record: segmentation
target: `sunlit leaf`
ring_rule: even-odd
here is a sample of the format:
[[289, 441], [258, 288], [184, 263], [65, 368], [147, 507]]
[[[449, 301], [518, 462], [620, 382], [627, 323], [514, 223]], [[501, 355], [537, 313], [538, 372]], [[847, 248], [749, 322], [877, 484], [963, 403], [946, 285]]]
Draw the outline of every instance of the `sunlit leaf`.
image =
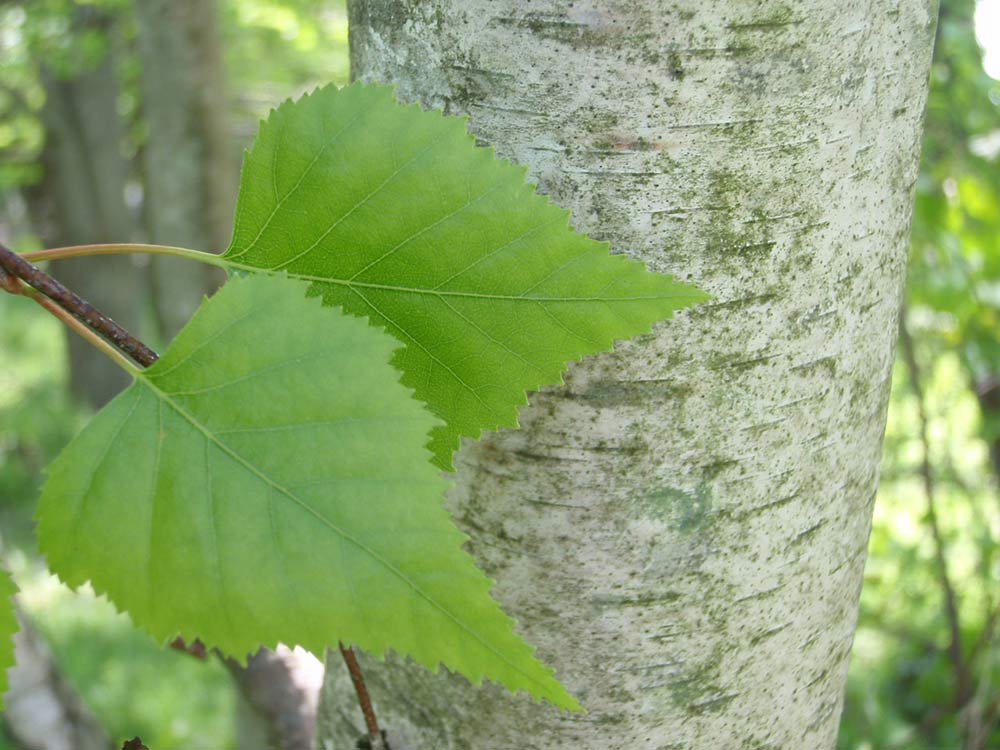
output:
[[380, 655], [389, 647], [434, 670], [439, 662], [476, 682], [485, 677], [567, 708], [577, 705], [513, 630], [513, 623], [489, 596], [490, 582], [461, 548], [464, 538], [441, 505], [446, 482], [428, 460], [427, 433], [437, 422], [402, 384], [389, 359], [399, 342], [362, 319], [326, 309], [304, 294], [304, 284], [279, 277], [234, 278], [200, 309], [163, 356], [99, 414], [53, 463], [37, 512], [39, 543], [55, 573], [74, 587], [88, 580], [161, 641], [180, 634], [241, 658], [263, 645], [300, 644], [316, 653], [343, 640]]
[[326, 302], [379, 323], [406, 345], [394, 356], [405, 383], [446, 423], [435, 428], [431, 445], [437, 465], [448, 469], [460, 436], [478, 437], [481, 431], [517, 425], [517, 408], [526, 402], [526, 391], [560, 382], [567, 361], [612, 348], [614, 341], [642, 333], [677, 309], [706, 298], [702, 292], [667, 275], [648, 273], [641, 262], [609, 254], [608, 245], [571, 231], [568, 212], [538, 195], [525, 178], [525, 169], [496, 158], [492, 149], [476, 147], [465, 120], [396, 103], [390, 87], [355, 84], [341, 89], [328, 87], [277, 108], [265, 123], [244, 165], [233, 240], [224, 257], [239, 269], [278, 271], [313, 282], [312, 291]]

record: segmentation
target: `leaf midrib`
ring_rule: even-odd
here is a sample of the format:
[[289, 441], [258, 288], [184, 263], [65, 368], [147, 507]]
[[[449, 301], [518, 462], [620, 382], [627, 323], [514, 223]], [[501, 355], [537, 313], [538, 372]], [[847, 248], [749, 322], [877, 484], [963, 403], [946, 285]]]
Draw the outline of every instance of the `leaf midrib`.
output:
[[217, 264], [230, 268], [255, 273], [276, 274], [285, 275], [290, 278], [319, 283], [326, 283], [340, 286], [366, 288], [401, 293], [406, 293], [442, 297], [474, 298], [495, 301], [510, 301], [566, 303], [609, 303], [659, 300], [701, 300], [703, 295], [696, 293], [662, 294], [622, 296], [547, 296], [494, 294], [475, 292], [449, 291], [397, 285], [355, 281], [288, 271], [271, 271], [256, 266], [231, 261], [220, 255]]
[[390, 561], [373, 549], [327, 518], [292, 492], [269, 477], [219, 439], [206, 427], [165, 392], [152, 383], [149, 378], [140, 373], [135, 378], [151, 390], [162, 402], [166, 404], [211, 442], [270, 487], [281, 493], [332, 531], [370, 556], [408, 586], [419, 596], [468, 634], [501, 661], [523, 677], [547, 693], [548, 687], [523, 670], [493, 646], [482, 636], [427, 593]]

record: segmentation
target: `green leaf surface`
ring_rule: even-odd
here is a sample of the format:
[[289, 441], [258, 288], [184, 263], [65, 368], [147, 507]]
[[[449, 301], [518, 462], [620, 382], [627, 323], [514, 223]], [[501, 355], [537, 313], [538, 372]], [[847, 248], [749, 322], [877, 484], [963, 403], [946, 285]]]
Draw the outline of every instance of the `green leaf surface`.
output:
[[0, 712], [4, 706], [3, 698], [8, 688], [7, 670], [15, 664], [14, 634], [20, 630], [14, 607], [13, 597], [17, 590], [16, 586], [6, 570], [0, 569]]
[[561, 382], [567, 361], [612, 348], [614, 341], [649, 331], [652, 323], [707, 297], [692, 286], [646, 271], [643, 263], [610, 253], [607, 245], [570, 230], [569, 212], [540, 197], [525, 179], [525, 169], [496, 158], [492, 149], [476, 147], [463, 119], [398, 104], [390, 87], [354, 84], [342, 89], [327, 87], [274, 110], [245, 159], [232, 244], [223, 256], [231, 268], [282, 272], [313, 282], [312, 293], [385, 327], [406, 345], [394, 356], [405, 383], [446, 423], [433, 430], [431, 446], [437, 466], [448, 469], [460, 436], [478, 437], [482, 431], [517, 425], [517, 407], [526, 403], [526, 391]]
[[160, 641], [182, 634], [240, 658], [263, 645], [300, 644], [317, 654], [343, 640], [380, 655], [389, 647], [434, 670], [440, 663], [476, 682], [485, 677], [564, 707], [578, 706], [520, 638], [489, 593], [491, 584], [462, 549], [464, 539], [441, 504], [446, 481], [428, 460], [427, 433], [437, 422], [403, 385], [389, 361], [399, 342], [360, 318], [325, 309], [304, 294], [305, 285], [285, 278], [255, 275], [232, 279], [199, 310], [157, 363], [135, 376], [135, 382], [101, 411], [52, 464], [38, 510], [38, 539], [52, 569], [73, 587], [88, 580]]

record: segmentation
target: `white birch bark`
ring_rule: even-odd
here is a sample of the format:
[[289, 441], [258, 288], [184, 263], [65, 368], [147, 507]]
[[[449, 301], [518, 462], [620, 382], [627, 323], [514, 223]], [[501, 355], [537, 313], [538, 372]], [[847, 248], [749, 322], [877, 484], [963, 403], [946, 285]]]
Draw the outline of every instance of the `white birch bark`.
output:
[[[426, 0], [414, 3], [357, 0], [351, 4], [352, 61], [357, 78], [398, 82], [400, 97], [471, 114], [471, 129], [504, 156], [528, 165], [540, 188], [573, 212], [575, 226], [662, 271], [695, 281], [716, 299], [657, 328], [654, 334], [572, 367], [565, 386], [535, 395], [521, 416], [523, 428], [464, 445], [449, 507], [472, 538], [468, 548], [497, 583], [493, 593], [590, 712], [573, 714], [390, 660], [365, 662], [378, 710], [393, 750], [638, 749], [648, 750], [821, 749], [834, 747], [875, 493], [936, 12], [934, 0], [682, 1]], [[347, 750], [364, 731], [342, 666], [331, 660], [318, 746]]]

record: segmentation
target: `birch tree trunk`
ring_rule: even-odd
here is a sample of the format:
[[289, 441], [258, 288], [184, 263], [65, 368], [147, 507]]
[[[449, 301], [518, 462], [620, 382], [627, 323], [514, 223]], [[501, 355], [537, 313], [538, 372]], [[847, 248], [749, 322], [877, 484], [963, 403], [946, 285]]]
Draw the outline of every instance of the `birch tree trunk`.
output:
[[[565, 387], [535, 395], [521, 416], [523, 428], [463, 446], [449, 507], [471, 538], [470, 551], [497, 583], [494, 594], [590, 712], [571, 714], [445, 675], [430, 675], [396, 658], [364, 664], [392, 750], [630, 749], [634, 750], [821, 749], [835, 746], [877, 478], [936, 13], [934, 0], [811, 0], [794, 4], [724, 0], [569, 2], [431, 0], [402, 5], [384, 0], [355, 0], [350, 6], [352, 64], [356, 78], [397, 81], [401, 97], [471, 115], [470, 126], [481, 141], [529, 168], [540, 189], [571, 210], [577, 227], [660, 270], [700, 284], [716, 299], [657, 328], [654, 334], [572, 367]], [[321, 714], [320, 747], [348, 750], [364, 732], [343, 667], [331, 660]]]

